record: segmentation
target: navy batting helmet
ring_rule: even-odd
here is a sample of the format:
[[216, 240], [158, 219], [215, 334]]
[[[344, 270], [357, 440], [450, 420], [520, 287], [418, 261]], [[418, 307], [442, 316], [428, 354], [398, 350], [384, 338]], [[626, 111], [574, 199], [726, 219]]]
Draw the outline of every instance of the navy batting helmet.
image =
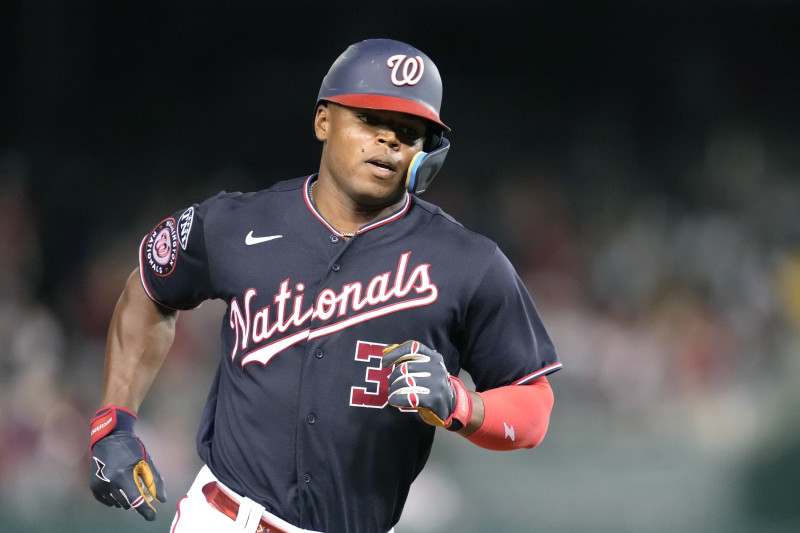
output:
[[405, 43], [388, 39], [370, 39], [352, 45], [339, 56], [323, 79], [317, 100], [317, 105], [324, 101], [328, 101], [351, 107], [395, 111], [410, 114], [426, 119], [433, 125], [424, 147], [425, 152], [420, 152], [410, 166], [407, 181], [408, 189], [413, 193], [423, 192], [441, 167], [450, 145], [449, 141], [442, 136], [442, 132], [451, 130], [440, 118], [442, 83], [438, 69], [431, 59], [421, 51]]
[[352, 107], [398, 111], [422, 117], [449, 131], [449, 127], [444, 124], [439, 117], [442, 95], [442, 83], [437, 67], [427, 55], [410, 45], [390, 39], [372, 39], [353, 44], [338, 57], [323, 80], [318, 97], [318, 102], [325, 100]]

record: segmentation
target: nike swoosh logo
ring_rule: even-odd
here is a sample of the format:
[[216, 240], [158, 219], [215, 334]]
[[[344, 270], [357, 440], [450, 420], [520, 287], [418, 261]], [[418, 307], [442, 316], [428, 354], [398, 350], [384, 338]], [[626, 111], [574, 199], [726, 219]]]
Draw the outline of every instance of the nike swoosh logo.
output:
[[251, 230], [245, 238], [245, 244], [249, 246], [252, 245], [258, 244], [272, 240], [282, 238], [282, 235], [277, 235], [261, 237], [254, 237]]

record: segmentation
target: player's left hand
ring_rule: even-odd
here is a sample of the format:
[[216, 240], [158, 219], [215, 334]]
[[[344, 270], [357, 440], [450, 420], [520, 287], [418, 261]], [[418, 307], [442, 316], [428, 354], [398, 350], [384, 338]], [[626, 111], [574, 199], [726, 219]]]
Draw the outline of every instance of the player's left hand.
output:
[[383, 367], [395, 366], [389, 377], [389, 403], [395, 407], [416, 409], [422, 419], [428, 424], [458, 430], [468, 423], [472, 413], [472, 400], [466, 388], [459, 379], [449, 374], [440, 353], [416, 341], [408, 341], [402, 344], [390, 346], [384, 349], [382, 363]]

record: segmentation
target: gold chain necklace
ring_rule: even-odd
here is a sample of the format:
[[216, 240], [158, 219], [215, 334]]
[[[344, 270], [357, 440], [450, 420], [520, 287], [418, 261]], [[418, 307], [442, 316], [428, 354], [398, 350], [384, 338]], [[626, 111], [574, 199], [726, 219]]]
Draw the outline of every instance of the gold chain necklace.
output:
[[[317, 181], [315, 180], [311, 185], [309, 189], [309, 194], [312, 204], [316, 205], [314, 201], [313, 192], [314, 186], [316, 185]], [[351, 238], [355, 236], [356, 232], [354, 232], [348, 233], [339, 231], [339, 232], [342, 236], [347, 238]]]

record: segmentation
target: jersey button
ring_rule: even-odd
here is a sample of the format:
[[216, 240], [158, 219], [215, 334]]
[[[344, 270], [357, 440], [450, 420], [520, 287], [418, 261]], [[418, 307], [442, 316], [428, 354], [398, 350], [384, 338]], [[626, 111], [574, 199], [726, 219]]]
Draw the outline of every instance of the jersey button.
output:
[[324, 352], [321, 348], [317, 348], [314, 352], [315, 357], [319, 359], [320, 359], [324, 356]]
[[313, 424], [316, 422], [316, 418], [315, 414], [312, 413], [307, 416], [307, 421], [309, 424]]
[[310, 483], [311, 479], [311, 475], [309, 473], [305, 473], [303, 476], [305, 483]]
[[339, 272], [341, 268], [341, 266], [337, 263], [332, 265], [332, 270], [335, 272]]
[[334, 244], [339, 242], [340, 238], [336, 235], [335, 234], [331, 234], [330, 237], [330, 242], [334, 243]]

